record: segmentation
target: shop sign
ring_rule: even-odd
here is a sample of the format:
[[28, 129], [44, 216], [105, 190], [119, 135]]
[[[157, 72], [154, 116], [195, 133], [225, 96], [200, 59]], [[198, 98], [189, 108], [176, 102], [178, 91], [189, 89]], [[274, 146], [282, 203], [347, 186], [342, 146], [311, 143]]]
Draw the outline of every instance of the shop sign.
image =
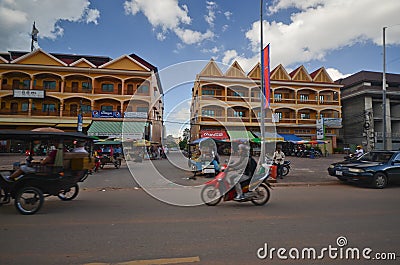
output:
[[124, 118], [134, 118], [143, 119], [147, 119], [147, 115], [148, 116], [147, 112], [124, 112]]
[[14, 98], [37, 98], [44, 99], [45, 97], [45, 91], [41, 90], [23, 90], [15, 89], [14, 88], [13, 93]]
[[103, 111], [93, 110], [92, 113], [92, 117], [95, 118], [121, 118], [121, 112], [117, 111]]
[[228, 139], [228, 137], [225, 131], [207, 130], [203, 130], [199, 132], [201, 133], [200, 134], [201, 138], [206, 138], [206, 137], [220, 140], [227, 139]]

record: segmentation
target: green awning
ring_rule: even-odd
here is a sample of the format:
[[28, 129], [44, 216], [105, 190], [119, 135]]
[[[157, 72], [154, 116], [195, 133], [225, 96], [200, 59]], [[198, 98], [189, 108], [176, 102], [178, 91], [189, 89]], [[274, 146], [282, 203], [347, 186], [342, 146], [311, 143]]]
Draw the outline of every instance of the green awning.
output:
[[[277, 142], [284, 141], [284, 137], [279, 134], [270, 132], [264, 132], [264, 140], [267, 142]], [[254, 132], [252, 133], [258, 137], [254, 139], [253, 142], [257, 143], [261, 143], [261, 133], [257, 132]]]
[[245, 140], [251, 141], [252, 140], [255, 138], [253, 134], [249, 131], [228, 131], [228, 135], [229, 135], [231, 141], [240, 140], [242, 141]]
[[131, 121], [127, 122], [113, 121], [93, 121], [88, 130], [88, 136], [103, 136], [119, 138], [130, 139], [143, 139], [144, 133], [146, 122], [137, 122]]

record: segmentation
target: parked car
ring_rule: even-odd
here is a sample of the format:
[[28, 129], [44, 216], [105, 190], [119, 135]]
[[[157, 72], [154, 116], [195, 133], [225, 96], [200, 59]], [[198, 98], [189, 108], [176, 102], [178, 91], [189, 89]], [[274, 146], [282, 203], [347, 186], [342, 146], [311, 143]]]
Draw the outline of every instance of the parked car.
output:
[[331, 164], [328, 169], [329, 175], [337, 177], [339, 180], [344, 181], [366, 183], [371, 185], [376, 188], [385, 188], [390, 183], [400, 182], [400, 151], [372, 151], [367, 153], [355, 160], [348, 160]]

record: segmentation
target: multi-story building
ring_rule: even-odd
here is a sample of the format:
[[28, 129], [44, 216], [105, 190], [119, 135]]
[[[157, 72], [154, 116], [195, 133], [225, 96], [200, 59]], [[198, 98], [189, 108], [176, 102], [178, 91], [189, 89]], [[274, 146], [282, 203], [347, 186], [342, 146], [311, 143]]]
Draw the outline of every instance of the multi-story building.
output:
[[[382, 85], [383, 74], [378, 72], [361, 71], [353, 75], [337, 81], [337, 83], [343, 85], [341, 93], [341, 97], [343, 109], [343, 143], [350, 146], [362, 144], [367, 150], [376, 149], [383, 149], [383, 83]], [[386, 74], [386, 127], [387, 149], [400, 149], [400, 74]]]
[[[192, 91], [191, 122], [191, 139], [209, 136], [218, 139], [226, 139], [230, 136], [238, 137], [236, 131], [240, 128], [257, 135], [260, 131], [260, 124], [261, 96], [260, 89], [261, 67], [258, 63], [247, 75], [236, 61], [224, 73], [212, 59], [197, 76]], [[335, 148], [338, 130], [341, 126], [341, 118], [340, 85], [334, 83], [323, 67], [309, 74], [302, 65], [289, 74], [281, 64], [270, 72], [270, 110], [266, 116], [266, 124], [270, 124], [274, 119], [277, 133], [283, 136], [287, 140], [293, 139], [294, 135], [305, 140], [313, 140], [317, 138], [317, 120], [323, 118], [326, 122], [324, 139], [328, 142], [327, 147], [330, 152]]]
[[135, 54], [125, 55], [115, 59], [107, 57], [49, 53], [39, 49], [30, 52], [16, 52], [0, 53], [0, 129], [23, 129], [27, 130], [39, 127], [52, 127], [75, 132], [78, 128], [78, 115], [84, 117], [81, 123], [82, 131], [92, 135], [121, 137], [121, 127], [124, 131], [126, 138], [144, 138], [152, 141], [161, 142], [162, 123], [163, 112], [162, 89], [158, 75], [157, 68]]

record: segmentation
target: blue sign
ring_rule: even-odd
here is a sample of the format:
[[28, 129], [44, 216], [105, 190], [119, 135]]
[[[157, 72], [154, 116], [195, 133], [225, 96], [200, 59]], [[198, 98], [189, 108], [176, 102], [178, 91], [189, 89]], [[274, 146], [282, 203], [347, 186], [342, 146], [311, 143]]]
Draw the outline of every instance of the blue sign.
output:
[[93, 110], [92, 113], [92, 117], [95, 118], [121, 118], [122, 116], [120, 111], [101, 111]]

